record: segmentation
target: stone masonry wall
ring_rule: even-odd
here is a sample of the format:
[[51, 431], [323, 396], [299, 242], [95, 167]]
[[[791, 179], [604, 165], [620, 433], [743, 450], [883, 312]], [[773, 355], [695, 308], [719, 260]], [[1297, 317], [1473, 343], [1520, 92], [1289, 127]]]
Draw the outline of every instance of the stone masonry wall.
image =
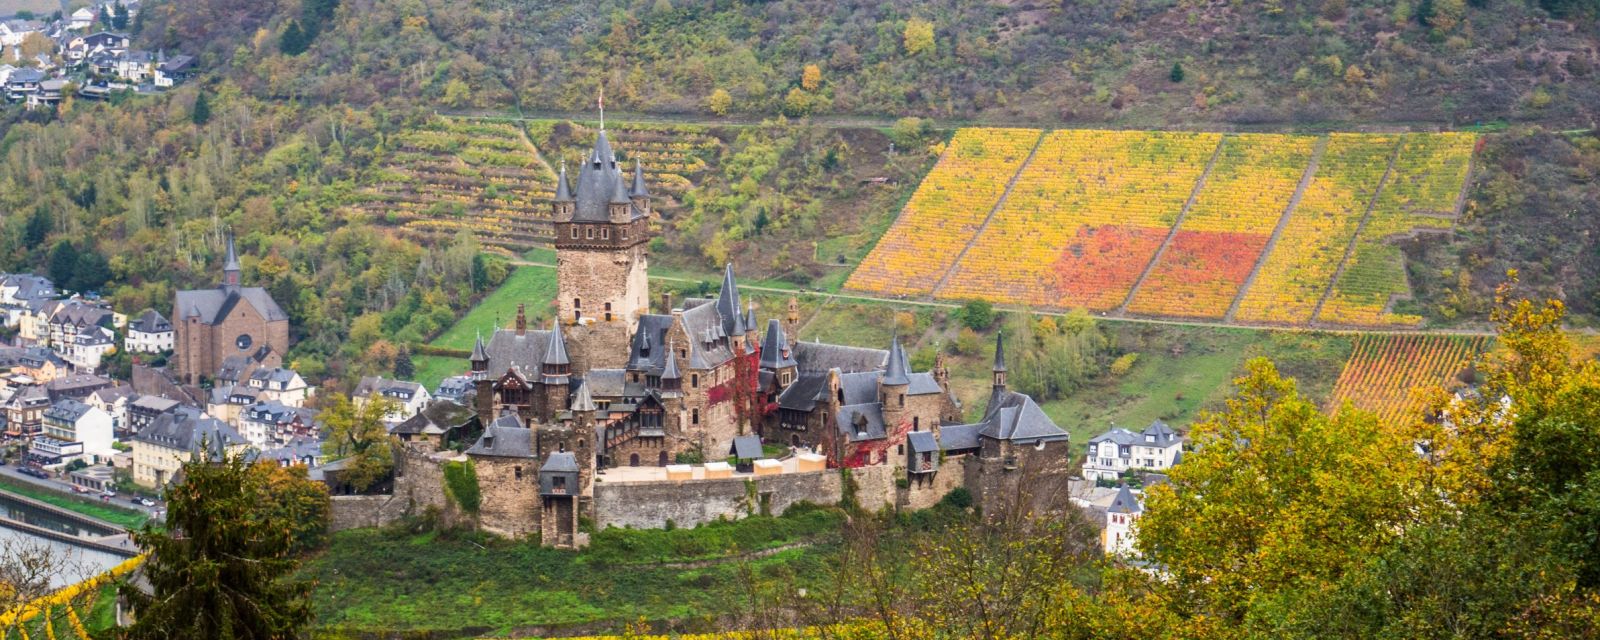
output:
[[420, 452], [403, 446], [398, 448], [397, 472], [393, 493], [381, 495], [332, 496], [330, 511], [330, 531], [338, 531], [346, 529], [385, 526], [410, 515], [420, 515], [432, 507], [446, 520], [463, 517], [457, 508], [450, 504], [444, 494], [442, 461], [429, 456], [427, 452]]
[[777, 517], [798, 501], [828, 505], [837, 502], [841, 495], [840, 474], [835, 470], [728, 479], [622, 483], [599, 482], [594, 484], [597, 527], [663, 528], [670, 519], [676, 526], [691, 527], [721, 518], [737, 519], [760, 513], [764, 501], [768, 513]]
[[928, 508], [939, 502], [946, 494], [958, 487], [964, 486], [966, 481], [964, 468], [967, 458], [962, 456], [952, 456], [946, 458], [937, 471], [932, 474], [934, 478], [909, 482], [907, 489], [900, 492], [898, 504], [899, 508], [912, 510]]

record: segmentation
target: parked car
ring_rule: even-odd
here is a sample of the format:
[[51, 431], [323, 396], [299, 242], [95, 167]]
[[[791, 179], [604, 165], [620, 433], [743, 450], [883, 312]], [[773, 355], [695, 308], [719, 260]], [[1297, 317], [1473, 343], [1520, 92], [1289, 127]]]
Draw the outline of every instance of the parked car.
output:
[[72, 488], [75, 493], [82, 494], [86, 494], [92, 492], [89, 488], [79, 485], [73, 485]]
[[151, 507], [155, 506], [155, 502], [147, 498], [139, 498], [139, 504], [146, 507]]

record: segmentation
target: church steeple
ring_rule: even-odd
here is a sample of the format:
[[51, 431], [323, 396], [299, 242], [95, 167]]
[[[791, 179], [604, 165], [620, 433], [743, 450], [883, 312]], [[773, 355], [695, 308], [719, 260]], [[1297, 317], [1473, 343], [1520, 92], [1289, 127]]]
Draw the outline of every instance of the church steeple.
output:
[[1006, 391], [1007, 387], [1006, 374], [1007, 370], [1005, 361], [1003, 339], [1003, 331], [997, 332], [995, 356], [993, 368], [993, 392], [998, 393]]
[[225, 263], [223, 267], [223, 279], [222, 284], [226, 287], [238, 287], [240, 283], [240, 274], [241, 268], [237, 256], [233, 234], [229, 232], [226, 242], [226, 254]]

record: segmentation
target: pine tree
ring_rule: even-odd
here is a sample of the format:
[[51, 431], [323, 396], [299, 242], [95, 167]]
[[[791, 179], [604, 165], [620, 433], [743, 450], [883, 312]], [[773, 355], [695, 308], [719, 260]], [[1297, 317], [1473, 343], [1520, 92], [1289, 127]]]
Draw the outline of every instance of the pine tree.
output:
[[60, 287], [67, 287], [73, 280], [78, 260], [78, 253], [75, 247], [69, 242], [61, 240], [51, 250], [48, 268], [50, 279]]
[[205, 91], [201, 90], [198, 94], [194, 103], [191, 114], [191, 119], [194, 124], [199, 125], [205, 125], [211, 116], [211, 109], [209, 105], [209, 100]]
[[118, 2], [115, 6], [111, 21], [113, 29], [120, 31], [126, 29], [128, 25], [130, 16], [128, 8], [122, 3]]
[[297, 525], [280, 510], [273, 510], [267, 484], [236, 455], [215, 462], [197, 455], [182, 468], [183, 482], [167, 489], [168, 516], [163, 530], [149, 526], [133, 535], [137, 543], [151, 555], [142, 570], [149, 590], [126, 584], [118, 589], [135, 613], [136, 622], [119, 637], [129, 640], [189, 638], [277, 639], [297, 637], [299, 628], [312, 616], [308, 598], [311, 585], [289, 579], [298, 564], [291, 554]]
[[303, 53], [307, 48], [309, 43], [305, 34], [297, 20], [292, 20], [280, 37], [279, 48], [282, 53], [293, 56]]
[[44, 243], [53, 227], [53, 221], [47, 209], [41, 206], [35, 210], [26, 223], [24, 234], [24, 242], [27, 247], [37, 247]]
[[1175, 62], [1170, 71], [1169, 80], [1174, 83], [1180, 83], [1184, 80], [1185, 74], [1180, 62]]
[[112, 23], [112, 18], [106, 6], [102, 5], [99, 12], [98, 21], [103, 28], [110, 28]]
[[409, 347], [400, 350], [395, 359], [394, 363], [393, 372], [396, 378], [404, 380], [411, 380], [415, 375], [415, 368]]

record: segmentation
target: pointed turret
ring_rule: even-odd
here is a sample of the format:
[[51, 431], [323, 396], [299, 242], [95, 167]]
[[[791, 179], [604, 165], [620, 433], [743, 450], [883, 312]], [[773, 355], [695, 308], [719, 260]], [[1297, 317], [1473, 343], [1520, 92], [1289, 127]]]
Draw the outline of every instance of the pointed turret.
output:
[[487, 371], [488, 359], [487, 350], [481, 336], [481, 332], [479, 332], [470, 356], [471, 370], [475, 373]]
[[566, 343], [559, 321], [553, 321], [542, 364], [549, 370], [552, 366], [564, 367], [570, 364]]
[[724, 278], [717, 302], [717, 309], [722, 320], [724, 333], [731, 333], [736, 325], [738, 317], [741, 312], [741, 306], [732, 264], [728, 263], [725, 268]]
[[556, 202], [570, 202], [574, 200], [568, 180], [565, 161], [563, 161], [560, 166], [556, 191], [554, 198]]
[[648, 197], [649, 193], [645, 182], [640, 161], [636, 156], [630, 195], [633, 197]]
[[586, 381], [580, 383], [576, 392], [572, 400], [570, 409], [575, 413], [586, 412], [594, 412], [596, 407]]
[[994, 394], [999, 394], [1007, 390], [1006, 373], [1006, 366], [1004, 354], [1003, 335], [1003, 331], [997, 332], [995, 358], [993, 368], [993, 373], [992, 385]]
[[237, 256], [234, 237], [231, 232], [227, 235], [226, 246], [226, 254], [225, 263], [223, 267], [223, 286], [234, 287], [239, 286], [241, 268]]
[[892, 342], [885, 373], [880, 384], [887, 386], [909, 385], [909, 363], [897, 335]]
[[666, 360], [663, 371], [661, 375], [661, 387], [664, 392], [677, 392], [681, 387], [681, 380], [682, 376], [677, 363], [675, 353], [669, 348], [667, 352]]
[[763, 368], [775, 370], [796, 366], [796, 362], [791, 355], [789, 343], [781, 323], [775, 318], [771, 318], [768, 323], [761, 350], [761, 364]]
[[622, 180], [618, 179], [612, 181], [614, 186], [610, 198], [610, 204], [616, 205], [631, 204], [632, 200]]

